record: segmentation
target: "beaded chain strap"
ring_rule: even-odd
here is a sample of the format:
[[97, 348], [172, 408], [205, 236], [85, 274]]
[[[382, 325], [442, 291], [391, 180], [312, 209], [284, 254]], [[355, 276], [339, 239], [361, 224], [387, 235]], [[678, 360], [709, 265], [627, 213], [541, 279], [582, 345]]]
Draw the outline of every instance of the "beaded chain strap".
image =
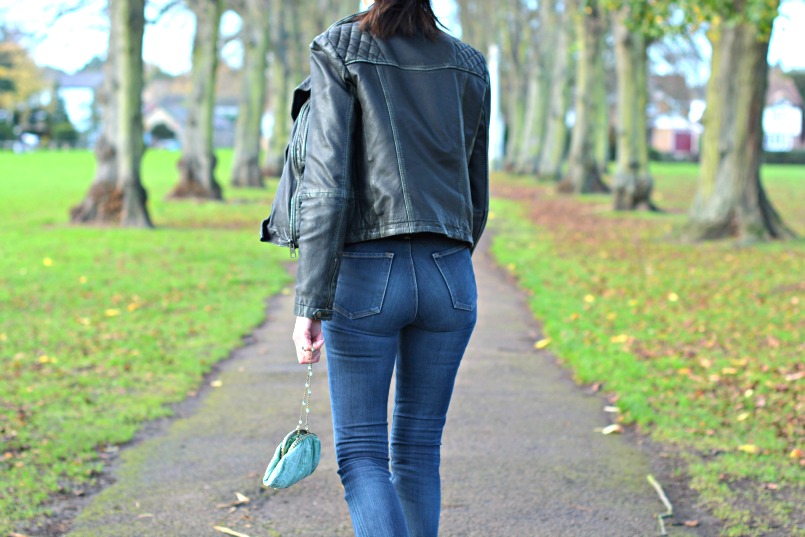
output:
[[[297, 432], [308, 431], [308, 419], [310, 411], [311, 382], [313, 374], [312, 364], [308, 364], [307, 373], [305, 384], [305, 388], [302, 401], [301, 403], [302, 407], [301, 409], [297, 427]], [[304, 418], [304, 425], [303, 422], [303, 416]]]
[[310, 410], [310, 397], [312, 392], [311, 387], [313, 373], [312, 368], [312, 364], [308, 364], [307, 373], [298, 424], [296, 428], [296, 435], [292, 443], [285, 448], [280, 449], [283, 456], [296, 446], [305, 436], [309, 434], [308, 421]]

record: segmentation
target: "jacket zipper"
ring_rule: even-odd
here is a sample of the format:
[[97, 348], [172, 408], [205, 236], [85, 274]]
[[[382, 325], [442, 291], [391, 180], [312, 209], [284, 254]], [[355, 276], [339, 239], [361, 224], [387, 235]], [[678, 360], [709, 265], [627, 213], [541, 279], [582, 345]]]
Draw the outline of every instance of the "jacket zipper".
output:
[[292, 259], [297, 257], [296, 250], [298, 246], [295, 231], [296, 211], [297, 197], [295, 192], [291, 200], [290, 216], [289, 220], [290, 222], [290, 238], [289, 240], [290, 256]]
[[[298, 137], [299, 133], [295, 131], [292, 136], [290, 147], [290, 161], [295, 173], [298, 178], [295, 192], [291, 199], [290, 218], [290, 234], [289, 245], [291, 258], [297, 258], [296, 250], [298, 247], [298, 239], [296, 235], [296, 218], [298, 195], [301, 179], [304, 173], [303, 162], [300, 162], [299, 155], [306, 155], [306, 136], [302, 136], [300, 141]], [[309, 101], [302, 106], [297, 119], [300, 123], [297, 128], [302, 126], [301, 122], [306, 121], [306, 117], [309, 112]]]

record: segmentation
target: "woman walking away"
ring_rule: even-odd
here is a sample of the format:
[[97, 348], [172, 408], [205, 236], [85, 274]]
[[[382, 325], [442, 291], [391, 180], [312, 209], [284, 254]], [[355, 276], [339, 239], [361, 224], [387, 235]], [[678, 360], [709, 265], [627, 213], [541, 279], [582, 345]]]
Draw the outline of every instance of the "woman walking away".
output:
[[[440, 440], [458, 368], [476, 321], [476, 285], [470, 256], [485, 227], [488, 210], [488, 166], [489, 74], [482, 54], [440, 30], [429, 0], [377, 0], [371, 9], [338, 22], [311, 44], [311, 103], [305, 169], [298, 193], [299, 259], [295, 303], [296, 323], [293, 336], [300, 364], [316, 363], [326, 340], [336, 456], [356, 535], [360, 537], [435, 537], [438, 532], [440, 509]], [[387, 410], [392, 372], [397, 371], [391, 432], [389, 436]]]

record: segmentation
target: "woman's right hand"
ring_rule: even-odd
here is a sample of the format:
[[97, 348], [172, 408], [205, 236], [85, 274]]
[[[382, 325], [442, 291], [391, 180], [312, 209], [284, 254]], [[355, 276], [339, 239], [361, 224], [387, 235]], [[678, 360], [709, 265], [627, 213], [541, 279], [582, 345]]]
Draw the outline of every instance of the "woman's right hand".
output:
[[292, 338], [294, 342], [296, 350], [298, 362], [301, 364], [310, 364], [319, 362], [321, 355], [321, 349], [324, 345], [324, 340], [321, 325], [321, 321], [303, 317], [297, 317]]

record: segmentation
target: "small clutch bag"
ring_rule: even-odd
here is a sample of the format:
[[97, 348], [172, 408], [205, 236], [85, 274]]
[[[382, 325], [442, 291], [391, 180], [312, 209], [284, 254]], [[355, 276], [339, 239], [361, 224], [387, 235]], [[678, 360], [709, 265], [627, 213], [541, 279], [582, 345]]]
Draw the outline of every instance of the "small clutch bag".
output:
[[313, 433], [308, 430], [308, 418], [310, 411], [310, 400], [312, 372], [312, 364], [309, 364], [302, 403], [302, 408], [296, 429], [288, 433], [276, 449], [263, 478], [263, 485], [276, 489], [281, 489], [289, 487], [313, 473], [319, 463], [321, 448], [319, 438]]

